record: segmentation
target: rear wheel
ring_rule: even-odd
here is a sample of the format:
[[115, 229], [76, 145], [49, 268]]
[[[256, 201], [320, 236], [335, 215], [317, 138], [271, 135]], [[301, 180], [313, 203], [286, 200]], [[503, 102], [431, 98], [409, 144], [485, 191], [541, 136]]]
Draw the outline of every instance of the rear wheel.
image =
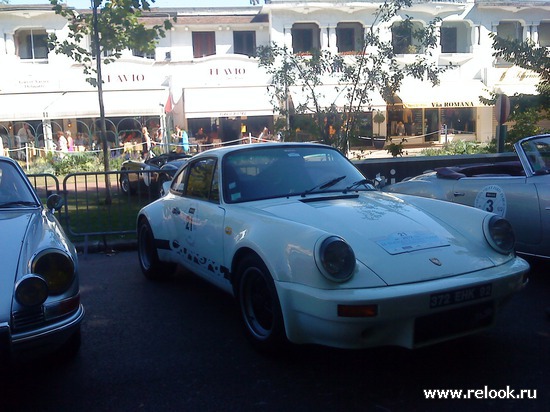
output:
[[142, 218], [139, 223], [138, 230], [138, 253], [139, 261], [142, 271], [146, 278], [153, 280], [159, 280], [164, 279], [172, 275], [176, 268], [176, 264], [163, 262], [159, 259], [155, 243], [155, 238], [149, 223], [146, 218]]
[[244, 259], [239, 266], [239, 278], [236, 290], [242, 320], [246, 336], [256, 348], [270, 352], [275, 352], [280, 350], [288, 344], [286, 337], [282, 312], [273, 279], [265, 265], [259, 257], [251, 256]]

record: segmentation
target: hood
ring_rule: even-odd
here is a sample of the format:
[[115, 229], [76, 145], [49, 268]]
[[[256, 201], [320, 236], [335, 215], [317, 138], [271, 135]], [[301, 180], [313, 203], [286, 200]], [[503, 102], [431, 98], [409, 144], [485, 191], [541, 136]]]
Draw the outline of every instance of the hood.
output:
[[398, 200], [379, 192], [362, 192], [357, 195], [326, 197], [291, 198], [286, 202], [264, 206], [262, 210], [280, 218], [298, 222], [339, 236], [346, 240], [352, 247], [358, 260], [374, 272], [388, 285], [393, 285], [423, 281], [457, 275], [487, 268], [495, 265], [488, 255], [490, 249], [468, 238], [456, 228], [441, 222], [415, 206]]
[[42, 222], [40, 208], [35, 210], [13, 211], [0, 211], [0, 225], [2, 229], [0, 232], [0, 259], [2, 263], [0, 271], [0, 322], [7, 319], [4, 318], [9, 315], [11, 308], [12, 296], [18, 273], [22, 271], [26, 271], [26, 266], [31, 252], [36, 249], [35, 244], [41, 240], [41, 236], [32, 236], [37, 233], [37, 228]]

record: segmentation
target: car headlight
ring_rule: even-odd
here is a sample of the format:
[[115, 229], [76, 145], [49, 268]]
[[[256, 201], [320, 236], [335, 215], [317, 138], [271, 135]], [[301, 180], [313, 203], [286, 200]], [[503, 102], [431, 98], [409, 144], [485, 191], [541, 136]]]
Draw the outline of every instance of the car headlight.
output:
[[31, 266], [31, 272], [42, 277], [47, 283], [50, 295], [58, 295], [67, 291], [74, 281], [75, 273], [75, 266], [73, 260], [67, 255], [59, 251], [48, 250], [41, 253], [35, 257]]
[[484, 224], [484, 230], [485, 236], [489, 244], [499, 253], [506, 254], [513, 252], [515, 244], [515, 236], [511, 224], [505, 219], [497, 215], [493, 215], [485, 219]]
[[322, 274], [328, 279], [335, 282], [344, 282], [348, 280], [352, 277], [355, 268], [356, 262], [355, 254], [351, 248], [342, 238], [335, 236], [330, 236], [323, 240], [318, 248], [317, 257], [317, 265]]
[[15, 290], [15, 298], [22, 306], [38, 306], [45, 302], [48, 296], [48, 287], [46, 282], [42, 277], [32, 274], [24, 276], [16, 285]]

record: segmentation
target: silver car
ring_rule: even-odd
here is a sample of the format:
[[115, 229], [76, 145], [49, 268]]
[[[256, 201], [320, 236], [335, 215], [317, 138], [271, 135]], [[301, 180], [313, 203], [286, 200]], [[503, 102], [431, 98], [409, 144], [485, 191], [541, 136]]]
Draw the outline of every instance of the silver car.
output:
[[505, 217], [512, 225], [516, 236], [516, 251], [526, 255], [550, 258], [550, 134], [524, 138], [515, 144], [518, 161], [489, 164], [478, 164], [438, 168], [432, 171], [383, 188], [383, 191], [422, 196], [476, 207]]
[[49, 196], [47, 203], [49, 208], [45, 209], [19, 164], [8, 157], [0, 157], [0, 259], [2, 263], [0, 274], [0, 357], [1, 363], [17, 359], [35, 357], [61, 349], [66, 356], [76, 354], [80, 345], [80, 326], [84, 313], [79, 294], [78, 265], [76, 250], [65, 235], [53, 213], [54, 209], [60, 209], [63, 199], [57, 194]]

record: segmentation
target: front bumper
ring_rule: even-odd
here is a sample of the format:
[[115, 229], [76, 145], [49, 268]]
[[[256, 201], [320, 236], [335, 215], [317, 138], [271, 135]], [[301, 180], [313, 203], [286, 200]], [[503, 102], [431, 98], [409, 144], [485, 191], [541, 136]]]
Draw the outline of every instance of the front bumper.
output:
[[[408, 348], [420, 347], [474, 333], [491, 326], [499, 307], [527, 283], [528, 263], [520, 258], [516, 258], [503, 265], [473, 273], [442, 279], [410, 284], [374, 288], [323, 290], [288, 282], [276, 282], [288, 339], [294, 343], [312, 343], [341, 348], [362, 348], [393, 345]], [[431, 308], [430, 301], [436, 294], [458, 291], [482, 285], [490, 285], [491, 292], [489, 296]], [[377, 315], [373, 317], [354, 318], [338, 316], [338, 305], [377, 305]]]
[[53, 323], [34, 329], [23, 332], [11, 334], [8, 324], [0, 324], [0, 351], [2, 356], [9, 360], [29, 359], [52, 353], [63, 346], [74, 334], [79, 332], [80, 326], [85, 312], [81, 303], [77, 310], [71, 314]]

